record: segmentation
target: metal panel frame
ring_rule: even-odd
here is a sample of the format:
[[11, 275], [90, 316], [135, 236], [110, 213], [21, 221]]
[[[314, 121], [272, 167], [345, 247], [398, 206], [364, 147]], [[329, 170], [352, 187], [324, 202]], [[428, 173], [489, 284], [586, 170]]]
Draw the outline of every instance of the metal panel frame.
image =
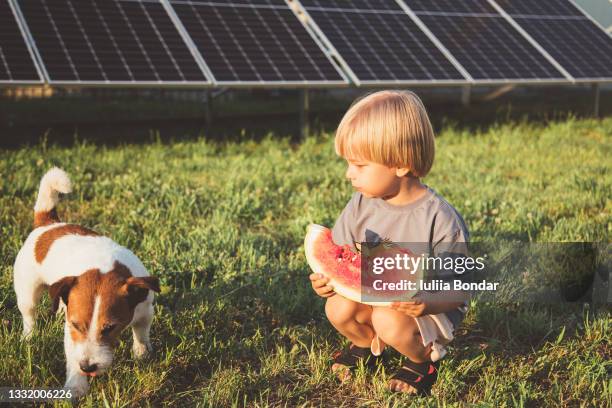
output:
[[445, 81], [441, 80], [435, 81], [407, 81], [397, 82], [384, 80], [380, 81], [362, 81], [360, 86], [369, 88], [376, 87], [388, 86], [407, 87], [423, 87], [446, 86], [491, 86], [514, 85], [536, 86], [540, 85], [544, 86], [549, 85], [567, 85], [570, 83], [566, 80], [552, 79], [523, 79], [519, 81], [514, 79], [502, 80], [474, 80], [474, 82], [462, 81]]
[[37, 73], [39, 77], [39, 81], [33, 80], [0, 80], [0, 85], [20, 86], [21, 85], [43, 85], [46, 79], [45, 75], [44, 66], [41, 66], [39, 61], [37, 58], [37, 50], [33, 45], [31, 39], [29, 30], [23, 21], [23, 17], [19, 8], [14, 4], [14, 0], [6, 0], [16, 21], [16, 23], [19, 28], [21, 35]]

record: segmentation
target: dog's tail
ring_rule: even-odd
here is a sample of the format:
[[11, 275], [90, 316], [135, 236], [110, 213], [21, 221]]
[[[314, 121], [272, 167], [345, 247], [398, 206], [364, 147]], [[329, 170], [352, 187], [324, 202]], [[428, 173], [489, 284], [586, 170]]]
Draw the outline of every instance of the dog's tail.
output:
[[55, 223], [60, 221], [56, 211], [56, 206], [59, 201], [59, 193], [67, 193], [71, 192], [71, 182], [67, 174], [62, 170], [56, 167], [54, 167], [45, 174], [41, 180], [38, 196], [34, 209], [34, 228]]

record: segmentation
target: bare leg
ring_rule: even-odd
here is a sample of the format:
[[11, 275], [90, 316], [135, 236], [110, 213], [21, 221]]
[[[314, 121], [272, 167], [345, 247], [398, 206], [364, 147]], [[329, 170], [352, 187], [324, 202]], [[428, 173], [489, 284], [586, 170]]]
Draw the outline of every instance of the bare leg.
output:
[[371, 322], [372, 307], [349, 300], [339, 295], [335, 295], [327, 299], [325, 307], [326, 314], [330, 322], [339, 332], [350, 340], [354, 344], [359, 347], [369, 347], [375, 334]]
[[[328, 298], [325, 307], [326, 315], [331, 323], [342, 335], [346, 337], [355, 345], [359, 347], [370, 347], [373, 338], [375, 334], [371, 321], [372, 307], [349, 300], [339, 295], [335, 295]], [[349, 378], [349, 371], [345, 370], [345, 366], [340, 364], [332, 364], [332, 371], [336, 372], [340, 369], [344, 372], [338, 376], [342, 380]]]
[[[430, 361], [431, 347], [424, 347], [422, 343], [422, 339], [416, 323], [415, 319], [402, 313], [386, 307], [374, 307], [372, 314], [372, 322], [377, 334], [383, 341], [414, 362], [419, 363]], [[402, 381], [392, 379], [389, 385], [392, 390], [407, 392], [415, 392], [415, 389]]]

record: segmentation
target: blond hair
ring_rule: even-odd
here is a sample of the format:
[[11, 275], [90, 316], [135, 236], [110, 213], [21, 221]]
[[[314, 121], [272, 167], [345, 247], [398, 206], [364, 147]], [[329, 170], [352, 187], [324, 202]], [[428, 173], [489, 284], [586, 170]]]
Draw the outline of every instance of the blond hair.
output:
[[406, 167], [410, 168], [410, 174], [417, 177], [423, 177], [429, 172], [433, 164], [435, 153], [434, 133], [424, 105], [416, 94], [409, 91], [387, 90], [369, 94], [355, 101], [346, 113], [340, 123], [336, 132], [335, 143], [336, 153], [345, 158], [367, 160], [393, 167], [402, 168]]

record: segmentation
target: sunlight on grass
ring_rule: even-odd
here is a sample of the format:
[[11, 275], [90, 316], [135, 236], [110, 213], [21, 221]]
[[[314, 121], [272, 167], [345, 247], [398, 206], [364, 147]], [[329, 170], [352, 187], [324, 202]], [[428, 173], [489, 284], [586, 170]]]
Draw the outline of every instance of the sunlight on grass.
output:
[[[417, 398], [389, 393], [386, 381], [399, 363], [399, 354], [389, 353], [389, 366], [374, 376], [359, 371], [349, 383], [339, 385], [329, 370], [329, 355], [343, 343], [324, 318], [323, 302], [311, 291], [302, 246], [305, 227], [312, 222], [331, 226], [351, 195], [350, 183], [344, 181], [344, 161], [334, 155], [332, 135], [320, 135], [296, 144], [271, 136], [260, 142], [221, 143], [204, 140], [103, 147], [82, 143], [66, 149], [47, 144], [20, 150], [0, 150], [0, 308], [2, 319], [0, 330], [0, 385], [60, 387], [65, 379], [61, 320], [48, 314], [48, 300], [42, 303], [32, 344], [19, 342], [21, 323], [12, 286], [12, 262], [31, 228], [33, 206], [40, 177], [54, 164], [68, 171], [75, 190], [59, 204], [60, 218], [95, 229], [134, 251], [153, 274], [161, 278], [162, 295], [157, 297], [152, 335], [155, 352], [148, 361], [135, 362], [130, 352], [131, 334], [124, 332], [114, 367], [107, 375], [95, 379], [84, 405], [276, 406], [433, 406], [465, 403], [496, 406], [612, 406], [609, 377], [612, 335], [609, 312], [585, 313], [579, 306], [562, 309], [505, 307], [475, 303], [441, 367], [440, 378], [431, 397]], [[612, 143], [612, 120], [571, 120], [540, 127], [524, 123], [499, 125], [482, 132], [469, 133], [449, 126], [438, 135], [436, 163], [426, 181], [463, 214], [474, 241], [497, 238], [543, 242], [568, 241], [608, 241], [612, 230]]]

